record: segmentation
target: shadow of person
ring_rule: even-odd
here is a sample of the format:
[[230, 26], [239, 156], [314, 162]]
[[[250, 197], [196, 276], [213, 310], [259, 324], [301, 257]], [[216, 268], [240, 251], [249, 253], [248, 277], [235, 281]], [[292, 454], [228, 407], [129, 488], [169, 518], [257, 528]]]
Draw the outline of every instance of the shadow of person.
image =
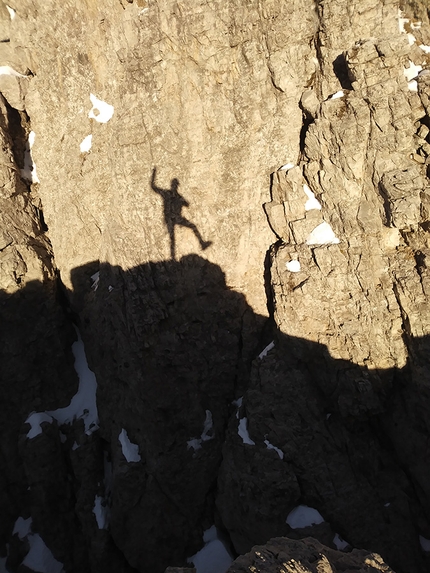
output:
[[170, 189], [164, 189], [156, 186], [155, 182], [156, 176], [156, 167], [154, 167], [151, 178], [151, 189], [162, 197], [164, 204], [164, 220], [168, 231], [170, 242], [170, 255], [172, 260], [176, 260], [176, 251], [175, 226], [181, 226], [191, 229], [198, 240], [200, 244], [201, 249], [205, 250], [212, 245], [212, 241], [204, 241], [196, 225], [185, 218], [182, 214], [183, 207], [188, 207], [189, 203], [178, 193], [179, 182], [177, 178], [172, 179]]

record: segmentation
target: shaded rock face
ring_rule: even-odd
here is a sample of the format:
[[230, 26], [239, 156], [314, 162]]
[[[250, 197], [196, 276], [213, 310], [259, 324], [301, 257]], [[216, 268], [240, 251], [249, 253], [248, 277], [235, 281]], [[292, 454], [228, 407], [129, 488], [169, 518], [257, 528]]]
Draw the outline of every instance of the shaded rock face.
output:
[[[109, 444], [113, 465], [111, 528], [113, 539], [132, 565], [142, 570], [153, 567], [158, 570], [173, 562], [178, 563], [196, 552], [201, 542], [201, 525], [213, 523], [213, 499], [227, 420], [232, 410], [231, 402], [243, 391], [248, 379], [251, 359], [255, 355], [262, 318], [255, 316], [242, 295], [226, 287], [222, 269], [193, 254], [178, 261], [151, 263], [127, 271], [104, 264], [100, 267], [98, 289], [91, 292], [89, 279], [82, 313], [84, 333], [89, 334], [87, 347], [99, 381], [98, 398], [101, 437]], [[118, 438], [124, 428], [133, 444], [137, 444], [140, 460], [130, 464], [124, 458]], [[82, 284], [85, 274], [88, 278], [93, 268], [75, 269], [71, 281]], [[117, 324], [124, 324], [124, 330], [119, 335]]]
[[[378, 553], [398, 572], [419, 573], [429, 569], [418, 536], [429, 540], [429, 313], [427, 309], [429, 229], [429, 75], [413, 76], [414, 66], [426, 67], [430, 34], [427, 10], [419, 4], [404, 7], [400, 28], [398, 6], [390, 1], [304, 3], [227, 1], [188, 7], [174, 1], [94, 2], [20, 0], [19, 5], [0, 7], [0, 66], [0, 124], [0, 343], [4, 410], [1, 418], [0, 549], [11, 571], [19, 570], [37, 533], [66, 571], [164, 571], [167, 566], [182, 566], [202, 546], [202, 532], [215, 522], [231, 540], [231, 549], [241, 554], [279, 534], [297, 539], [311, 535], [332, 546], [337, 532], [352, 546]], [[79, 325], [90, 366], [97, 376], [98, 430], [86, 434], [83, 415], [68, 424], [42, 423], [39, 435], [29, 436], [28, 416], [66, 406], [79, 388], [71, 347], [74, 337], [73, 323]], [[356, 552], [343, 556], [314, 544], [273, 540], [266, 555], [285, 555], [291, 571], [307, 551], [310, 571], [364, 567], [390, 571], [377, 557], [355, 562]], [[292, 509], [304, 504], [319, 510], [326, 523], [294, 530], [285, 520]], [[20, 532], [17, 519], [32, 519], [30, 534]]]

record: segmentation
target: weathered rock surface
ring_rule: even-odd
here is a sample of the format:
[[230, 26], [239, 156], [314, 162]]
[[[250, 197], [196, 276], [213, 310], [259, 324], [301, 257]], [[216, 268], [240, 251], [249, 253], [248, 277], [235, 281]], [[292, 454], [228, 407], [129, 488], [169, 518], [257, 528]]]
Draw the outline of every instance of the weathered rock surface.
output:
[[[21, 69], [30, 69], [35, 78], [29, 82], [25, 103], [36, 137], [33, 153], [42, 184], [40, 189], [50, 236], [64, 283], [70, 287], [70, 270], [98, 259], [126, 269], [151, 260], [157, 262], [170, 258], [170, 247], [164, 226], [162, 201], [150, 188], [152, 168], [158, 167], [157, 185], [168, 190], [174, 177], [190, 205], [185, 217], [196, 224], [205, 241], [214, 241], [204, 256], [224, 269], [229, 285], [247, 296], [250, 304], [260, 314], [267, 313], [261, 270], [268, 244], [273, 239], [260, 206], [267, 198], [267, 178], [272, 170], [298, 157], [302, 113], [297, 105], [304, 86], [316, 71], [314, 40], [319, 20], [313, 7], [304, 10], [302, 3], [280, 4], [273, 2], [246, 4], [239, 0], [186, 6], [173, 1], [124, 3], [112, 0], [100, 7], [93, 3], [67, 1], [62, 3], [21, 0], [12, 23], [11, 50], [20, 49]], [[178, 225], [175, 257], [197, 252], [200, 246], [191, 229]], [[114, 107], [113, 117], [105, 124], [88, 118], [91, 93]], [[80, 142], [92, 134], [92, 149], [87, 153], [80, 152]]]
[[[430, 460], [427, 453], [429, 395], [428, 362], [429, 315], [426, 309], [428, 273], [425, 261], [428, 253], [428, 185], [424, 153], [420, 164], [412, 159], [420, 143], [420, 129], [429, 121], [419, 95], [425, 104], [426, 83], [419, 78], [419, 92], [410, 91], [403, 74], [403, 60], [411, 50], [405, 37], [359, 41], [343, 55], [351, 86], [340, 97], [327, 99], [317, 108], [306, 132], [301, 165], [273, 175], [272, 202], [266, 206], [269, 222], [281, 241], [271, 249], [274, 317], [279, 330], [274, 350], [254, 365], [251, 384], [237, 417], [247, 418], [250, 436], [255, 445], [245, 444], [237, 434], [238, 420], [231, 420], [220, 477], [218, 507], [237, 550], [241, 552], [277, 533], [288, 534], [287, 514], [301, 502], [316, 508], [352, 545], [380, 552], [398, 571], [425, 570], [417, 534], [429, 535], [427, 480]], [[283, 458], [265, 446], [265, 440], [281, 450]]]
[[[258, 340], [259, 322], [241, 294], [227, 288], [222, 270], [197, 255], [190, 255], [179, 260], [147, 264], [127, 271], [101, 264], [98, 287], [95, 291], [90, 290], [92, 267], [74, 270], [71, 281], [83, 284], [82, 274], [87, 276], [87, 292], [82, 313], [84, 333], [99, 332], [97, 337], [88, 336], [88, 346], [99, 382], [98, 397], [101, 436], [109, 443], [113, 464], [113, 483], [111, 517], [111, 531], [116, 544], [124, 553], [131, 564], [141, 570], [148, 568], [164, 568], [170, 563], [179, 563], [195, 553], [201, 543], [200, 523], [211, 525], [213, 518], [213, 495], [227, 420], [235, 396], [242, 392], [249, 375], [249, 367]], [[125, 458], [118, 437], [124, 428], [132, 443], [138, 446], [140, 460], [130, 463]], [[122, 333], [116, 328], [120, 323], [126, 327]]]
[[[0, 550], [11, 571], [22, 569], [32, 536], [39, 534], [66, 571], [164, 571], [168, 565], [181, 567], [202, 546], [202, 532], [216, 522], [240, 554], [281, 534], [297, 539], [311, 535], [334, 548], [336, 532], [354, 547], [376, 552], [399, 573], [422, 573], [429, 568], [422, 547], [430, 537], [430, 506], [428, 441], [430, 401], [428, 274], [430, 188], [428, 184], [430, 83], [428, 72], [414, 79], [420, 68], [428, 66], [429, 22], [424, 4], [401, 6], [391, 0], [335, 1], [320, 3], [233, 0], [189, 5], [171, 0], [46, 1], [20, 0], [19, 5], [0, 5], [0, 182], [0, 286], [3, 416], [0, 422], [0, 457], [5, 471], [0, 477]], [[28, 438], [27, 415], [67, 406], [78, 387], [70, 345], [74, 339], [72, 320], [80, 326], [90, 366], [98, 378], [99, 430], [87, 434], [82, 419], [70, 424], [42, 423], [40, 435]], [[307, 570], [391, 570], [377, 559], [356, 551], [343, 555], [315, 543], [282, 540], [310, 562]], [[319, 510], [326, 522], [294, 529], [285, 521], [290, 511], [302, 503]], [[32, 518], [32, 535], [13, 533], [17, 518]], [[231, 572], [259, 566], [256, 552], [254, 562], [237, 560]], [[273, 540], [262, 556], [284, 555]]]
[[273, 538], [266, 545], [254, 548], [251, 552], [237, 558], [226, 573], [277, 573], [281, 572], [290, 573], [332, 573], [352, 571], [375, 573], [379, 571], [389, 573], [394, 573], [390, 567], [386, 565], [379, 555], [356, 549], [349, 553], [345, 553], [328, 548], [310, 537], [300, 541], [294, 541], [287, 538]]

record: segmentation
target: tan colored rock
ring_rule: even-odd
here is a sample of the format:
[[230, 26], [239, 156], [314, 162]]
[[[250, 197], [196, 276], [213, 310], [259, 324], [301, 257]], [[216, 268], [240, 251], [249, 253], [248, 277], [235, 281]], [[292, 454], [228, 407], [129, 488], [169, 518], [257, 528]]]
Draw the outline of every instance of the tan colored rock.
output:
[[307, 538], [297, 542], [287, 538], [277, 538], [269, 540], [266, 545], [253, 548], [251, 552], [237, 558], [226, 573], [336, 573], [342, 571], [352, 571], [374, 573], [378, 571], [386, 573], [395, 573], [392, 569], [386, 564], [378, 554], [367, 552], [363, 550], [354, 550], [350, 553], [343, 553], [326, 547], [314, 539]]
[[[150, 183], [153, 168], [157, 166], [157, 186], [169, 190], [173, 179], [179, 179], [179, 191], [189, 204], [181, 214], [196, 225], [205, 241], [213, 241], [203, 255], [226, 271], [228, 285], [244, 293], [257, 313], [267, 313], [260, 269], [273, 236], [266, 224], [261, 206], [268, 198], [267, 183], [270, 172], [289, 161], [297, 161], [302, 117], [297, 102], [315, 70], [313, 40], [318, 21], [315, 11], [299, 3], [289, 6], [269, 2], [262, 9], [236, 0], [229, 6], [218, 0], [215, 6], [178, 6], [174, 1], [150, 2], [146, 7], [112, 0], [99, 9], [92, 4], [44, 2], [38, 5], [26, 0], [21, 2], [14, 21], [12, 45], [25, 46], [26, 64], [35, 75], [25, 99], [36, 136], [34, 149], [46, 219], [64, 283], [70, 288], [70, 270], [96, 259], [126, 268], [150, 261], [158, 262], [171, 257], [169, 239], [163, 216], [163, 200], [152, 191]], [[176, 225], [176, 258], [200, 251], [200, 244], [191, 228]], [[114, 115], [105, 125], [88, 118], [91, 93], [114, 107]], [[81, 154], [79, 145], [89, 134], [93, 134], [91, 151]]]

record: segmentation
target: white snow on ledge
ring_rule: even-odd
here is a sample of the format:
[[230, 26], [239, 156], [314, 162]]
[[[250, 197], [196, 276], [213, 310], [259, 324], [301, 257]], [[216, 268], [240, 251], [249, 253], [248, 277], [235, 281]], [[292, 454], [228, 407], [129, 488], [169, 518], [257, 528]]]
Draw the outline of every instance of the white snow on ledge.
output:
[[273, 341], [269, 343], [258, 356], [261, 361], [266, 355], [267, 355], [269, 351], [273, 349], [275, 345], [275, 342]]
[[39, 573], [63, 573], [63, 564], [56, 560], [50, 550], [46, 545], [38, 533], [32, 533], [32, 518], [25, 519], [20, 516], [15, 523], [12, 535], [17, 534], [20, 540], [27, 539], [29, 550], [22, 563], [27, 568]]
[[344, 540], [336, 533], [334, 536], [333, 540], [333, 544], [335, 545], [337, 549], [341, 551], [346, 550], [349, 546], [350, 548], [350, 544]]
[[341, 90], [337, 92], [329, 97], [330, 100], [336, 99], [344, 97], [345, 93]]
[[32, 518], [30, 517], [26, 519], [22, 517], [18, 517], [14, 525], [14, 528], [12, 534], [13, 535], [17, 534], [19, 539], [22, 540], [30, 534], [31, 530], [32, 522]]
[[287, 517], [286, 522], [292, 529], [302, 528], [313, 525], [321, 523], [325, 521], [321, 515], [316, 509], [303, 505], [299, 505], [291, 511]]
[[36, 572], [43, 573], [63, 573], [63, 565], [55, 559], [49, 548], [48, 548], [39, 534], [32, 534], [27, 537], [31, 548], [21, 564]]
[[202, 434], [201, 434], [200, 438], [193, 438], [187, 441], [187, 450], [192, 448], [196, 451], [202, 448], [202, 442], [208, 441], [214, 439], [215, 436], [213, 432], [213, 421], [212, 414], [209, 410], [205, 410], [205, 415], [206, 415]]
[[121, 444], [123, 454], [125, 458], [128, 463], [133, 462], [140, 462], [141, 458], [138, 445], [134, 444], [129, 440], [127, 432], [124, 428], [120, 433], [118, 438]]
[[27, 78], [28, 76], [22, 74], [13, 69], [12, 67], [8, 66], [0, 66], [0, 75], [7, 75], [20, 78]]
[[73, 396], [69, 405], [65, 407], [42, 413], [32, 412], [25, 422], [31, 424], [31, 429], [27, 434], [27, 438], [31, 439], [42, 433], [41, 422], [51, 422], [54, 418], [59, 425], [66, 424], [70, 424], [76, 419], [80, 419], [84, 420], [85, 432], [88, 435], [92, 434], [98, 427], [98, 414], [96, 400], [96, 396], [97, 382], [94, 373], [89, 369], [85, 354], [84, 344], [78, 329], [76, 329], [78, 340], [72, 345], [72, 349], [75, 359], [74, 366], [79, 378], [79, 384], [77, 393]]
[[53, 419], [51, 416], [46, 413], [42, 413], [32, 412], [28, 417], [25, 422], [30, 424], [31, 428], [27, 434], [27, 438], [31, 439], [42, 433], [41, 425], [43, 422], [52, 423]]
[[282, 166], [277, 170], [279, 171], [287, 171], [295, 167], [295, 164], [290, 162]]
[[33, 160], [32, 155], [32, 150], [35, 140], [36, 135], [34, 131], [31, 131], [28, 136], [24, 153], [24, 168], [20, 170], [21, 176], [32, 183], [40, 183], [39, 179], [37, 175], [36, 166]]
[[311, 246], [337, 244], [341, 242], [335, 235], [331, 227], [327, 222], [324, 221], [320, 224], [311, 232], [306, 241], [306, 244]]
[[97, 291], [99, 285], [100, 277], [100, 271], [97, 271], [97, 272], [92, 275], [91, 274], [91, 279], [93, 282], [91, 286], [91, 289], [95, 291]]
[[422, 69], [422, 65], [415, 65], [410, 59], [409, 61], [409, 66], [408, 68], [404, 68], [404, 75], [406, 79], [408, 82], [414, 79]]
[[317, 210], [321, 210], [322, 207], [320, 203], [315, 197], [315, 195], [308, 186], [307, 184], [303, 184], [303, 189], [305, 193], [308, 198], [305, 205], [305, 211], [308, 211], [316, 209]]
[[8, 10], [11, 21], [12, 19], [13, 21], [16, 15], [16, 11], [8, 5], [6, 5], [7, 10]]
[[418, 85], [416, 80], [412, 80], [408, 82], [408, 89], [411, 91], [417, 92], [418, 90]]
[[88, 115], [89, 118], [95, 120], [100, 123], [106, 123], [112, 118], [114, 111], [114, 106], [111, 105], [97, 98], [94, 94], [90, 94], [90, 99], [93, 106]]
[[406, 33], [405, 26], [409, 21], [409, 19], [404, 17], [404, 14], [402, 10], [400, 9], [398, 9], [398, 16], [399, 32], [404, 33]]
[[294, 259], [292, 260], [287, 262], [286, 265], [285, 264], [287, 270], [294, 273], [299, 272], [300, 272], [301, 268], [300, 262], [298, 260]]
[[250, 437], [248, 430], [248, 421], [246, 417], [243, 418], [239, 420], [238, 430], [238, 434], [241, 438], [244, 444], [253, 445], [255, 445], [255, 443]]
[[267, 440], [264, 440], [264, 442], [266, 446], [267, 449], [273, 449], [278, 455], [281, 460], [285, 459], [284, 458], [284, 453], [278, 448], [272, 444]]
[[92, 146], [92, 136], [91, 134], [87, 136], [86, 136], [80, 144], [80, 149], [81, 153], [88, 153], [90, 150]]
[[204, 532], [203, 539], [205, 544], [203, 548], [191, 557], [187, 558], [187, 562], [194, 564], [197, 573], [225, 573], [233, 561], [233, 558], [222, 541], [219, 537], [215, 525]]
[[96, 496], [94, 502], [93, 513], [95, 516], [97, 523], [99, 529], [107, 529], [109, 524], [110, 512], [109, 508], [104, 498], [100, 496]]

